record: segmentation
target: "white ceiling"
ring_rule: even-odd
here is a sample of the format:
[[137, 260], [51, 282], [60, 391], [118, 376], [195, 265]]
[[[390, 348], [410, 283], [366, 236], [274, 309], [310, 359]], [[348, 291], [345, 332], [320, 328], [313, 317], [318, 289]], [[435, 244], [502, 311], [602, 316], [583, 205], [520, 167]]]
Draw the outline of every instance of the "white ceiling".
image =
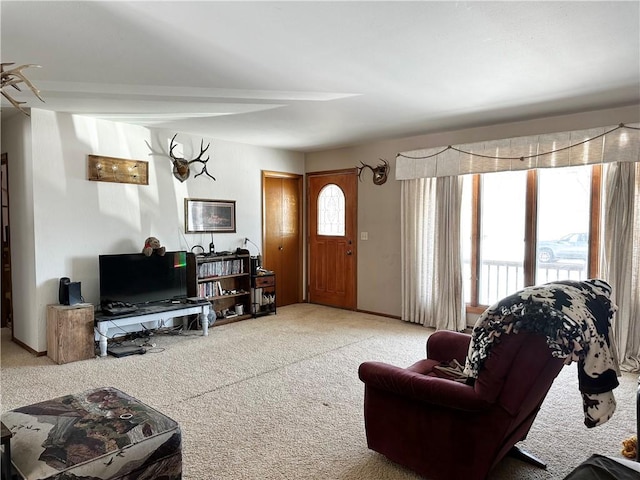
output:
[[[397, 2], [348, 2], [86, 1], [1, 1], [1, 62], [31, 63], [43, 66], [26, 70], [29, 77], [41, 91], [45, 104], [24, 90], [14, 96], [34, 107], [92, 116], [236, 142], [303, 151], [311, 151], [383, 139], [629, 105], [640, 104], [640, 1], [573, 2]], [[13, 111], [3, 98], [3, 114]]]

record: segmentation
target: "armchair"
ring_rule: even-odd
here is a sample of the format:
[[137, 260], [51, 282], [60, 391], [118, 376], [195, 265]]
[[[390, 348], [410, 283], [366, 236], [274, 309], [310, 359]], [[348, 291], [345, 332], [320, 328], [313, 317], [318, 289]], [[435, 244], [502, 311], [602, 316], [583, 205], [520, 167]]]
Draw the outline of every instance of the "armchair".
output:
[[364, 415], [367, 443], [369, 448], [429, 479], [436, 480], [484, 480], [488, 473], [517, 443], [525, 438], [553, 381], [563, 367], [563, 359], [553, 357], [543, 335], [521, 332], [517, 334], [503, 335], [500, 343], [495, 345], [473, 385], [453, 380], [434, 367], [454, 359], [464, 365], [471, 339], [471, 335], [443, 330], [434, 333], [427, 338], [427, 357], [405, 369], [379, 362], [365, 362], [359, 366], [359, 378], [365, 383], [364, 402]]

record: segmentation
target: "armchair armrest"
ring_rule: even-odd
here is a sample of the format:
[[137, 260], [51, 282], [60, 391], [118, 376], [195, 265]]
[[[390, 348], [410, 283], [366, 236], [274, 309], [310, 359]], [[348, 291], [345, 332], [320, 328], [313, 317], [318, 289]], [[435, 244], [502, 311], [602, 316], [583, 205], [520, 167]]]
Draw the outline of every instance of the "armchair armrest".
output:
[[455, 359], [463, 365], [464, 365], [471, 339], [469, 334], [445, 330], [440, 330], [431, 334], [427, 339], [427, 358], [441, 362]]
[[363, 362], [359, 368], [359, 378], [364, 382], [366, 386], [386, 391], [421, 402], [452, 409], [467, 411], [478, 411], [486, 409], [490, 404], [478, 397], [473, 387], [465, 384], [447, 379], [429, 376], [380, 362]]

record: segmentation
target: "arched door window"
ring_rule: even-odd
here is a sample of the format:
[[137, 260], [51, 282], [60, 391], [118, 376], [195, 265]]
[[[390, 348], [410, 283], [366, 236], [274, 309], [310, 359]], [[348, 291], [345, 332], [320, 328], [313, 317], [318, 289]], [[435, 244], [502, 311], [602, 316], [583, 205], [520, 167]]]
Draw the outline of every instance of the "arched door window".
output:
[[317, 234], [331, 236], [345, 236], [345, 195], [341, 188], [335, 184], [328, 184], [322, 188], [318, 196], [317, 215]]

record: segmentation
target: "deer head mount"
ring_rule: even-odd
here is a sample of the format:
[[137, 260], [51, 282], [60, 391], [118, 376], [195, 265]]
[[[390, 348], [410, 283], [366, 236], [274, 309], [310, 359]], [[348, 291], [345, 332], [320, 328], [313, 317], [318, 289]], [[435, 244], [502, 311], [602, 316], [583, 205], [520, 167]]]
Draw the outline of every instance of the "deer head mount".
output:
[[373, 183], [376, 185], [380, 185], [384, 184], [387, 180], [388, 175], [389, 171], [389, 164], [385, 159], [380, 159], [383, 163], [373, 167], [361, 161], [362, 167], [357, 167], [358, 171], [358, 176], [361, 181], [361, 172], [366, 168], [370, 169], [373, 173]]
[[29, 114], [21, 105], [27, 102], [20, 102], [11, 97], [8, 92], [5, 91], [5, 88], [12, 87], [17, 91], [21, 91], [19, 84], [23, 83], [29, 87], [31, 91], [35, 94], [37, 98], [44, 102], [39, 91], [25, 75], [22, 71], [29, 67], [40, 67], [39, 65], [29, 64], [18, 66], [5, 71], [5, 67], [13, 65], [13, 63], [2, 63], [0, 66], [0, 89], [2, 96], [6, 98], [13, 106], [29, 117]]
[[173, 166], [173, 175], [181, 182], [183, 182], [189, 178], [190, 174], [190, 165], [195, 162], [202, 163], [203, 166], [201, 171], [193, 177], [194, 178], [204, 173], [205, 174], [215, 181], [217, 179], [208, 173], [206, 164], [209, 160], [209, 156], [203, 160], [202, 157], [204, 153], [208, 150], [210, 143], [205, 147], [203, 147], [203, 140], [201, 140], [201, 144], [200, 153], [197, 158], [191, 160], [187, 160], [183, 158], [177, 157], [173, 154], [173, 150], [177, 144], [174, 143], [177, 133], [172, 138], [169, 151], [169, 155], [172, 160]]

